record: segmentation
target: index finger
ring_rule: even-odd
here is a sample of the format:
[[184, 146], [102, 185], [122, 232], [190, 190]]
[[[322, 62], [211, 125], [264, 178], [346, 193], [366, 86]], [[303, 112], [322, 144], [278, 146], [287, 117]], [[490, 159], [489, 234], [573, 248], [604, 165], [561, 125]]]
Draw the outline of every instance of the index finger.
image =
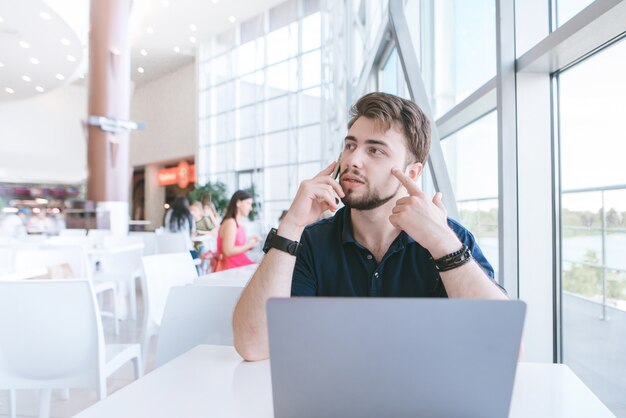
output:
[[391, 171], [392, 175], [394, 175], [406, 189], [410, 195], [418, 195], [422, 193], [421, 189], [419, 187], [411, 178], [407, 176], [398, 169], [394, 167]]
[[338, 162], [334, 161], [332, 163], [316, 175], [314, 178], [317, 178], [323, 176], [330, 176], [332, 173], [334, 168], [337, 163]]

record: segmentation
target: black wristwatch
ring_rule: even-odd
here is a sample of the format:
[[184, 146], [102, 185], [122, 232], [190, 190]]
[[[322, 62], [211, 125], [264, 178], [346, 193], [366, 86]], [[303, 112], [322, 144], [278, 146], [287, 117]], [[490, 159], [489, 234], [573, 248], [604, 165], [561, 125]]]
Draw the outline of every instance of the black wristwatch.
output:
[[292, 255], [296, 256], [301, 245], [300, 243], [296, 241], [290, 240], [281, 236], [277, 235], [277, 228], [272, 228], [269, 233], [266, 239], [263, 249], [264, 253], [267, 253], [271, 248], [275, 248], [282, 251]]

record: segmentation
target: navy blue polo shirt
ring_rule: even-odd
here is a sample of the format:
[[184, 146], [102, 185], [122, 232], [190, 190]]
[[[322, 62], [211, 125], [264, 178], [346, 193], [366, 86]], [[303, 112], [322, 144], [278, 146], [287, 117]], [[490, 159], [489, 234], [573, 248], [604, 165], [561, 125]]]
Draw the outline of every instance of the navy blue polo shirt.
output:
[[[447, 297], [445, 289], [428, 251], [403, 231], [399, 235], [391, 245], [379, 264], [371, 252], [355, 240], [350, 219], [350, 211], [343, 207], [333, 217], [322, 220], [306, 227], [301, 238], [302, 245], [297, 256], [292, 283], [292, 296], [304, 296], [417, 297]], [[471, 233], [456, 221], [448, 218], [448, 224], [462, 241], [469, 247], [474, 258], [493, 281], [494, 275], [493, 268], [486, 259]]]

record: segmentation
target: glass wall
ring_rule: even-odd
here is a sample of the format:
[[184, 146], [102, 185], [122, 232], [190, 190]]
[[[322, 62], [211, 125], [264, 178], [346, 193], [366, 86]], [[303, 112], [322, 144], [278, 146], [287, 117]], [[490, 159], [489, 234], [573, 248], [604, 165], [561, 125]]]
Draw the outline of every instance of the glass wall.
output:
[[495, 24], [495, 1], [474, 1], [455, 0], [451, 1], [432, 1], [431, 7], [434, 11], [434, 36], [423, 40], [429, 42], [433, 52], [434, 73], [432, 90], [433, 110], [435, 117], [440, 117], [496, 75]]
[[311, 177], [321, 169], [324, 140], [320, 126], [322, 110], [322, 15], [319, 1], [292, 1], [284, 3], [259, 16], [244, 22], [232, 31], [216, 37], [211, 45], [203, 46], [200, 55], [200, 123], [198, 176], [200, 183], [215, 181], [225, 182], [230, 190], [248, 187], [253, 183], [262, 206], [262, 218], [268, 224], [275, 224], [282, 210], [287, 209], [301, 180]]
[[497, 278], [498, 272], [498, 171], [497, 116], [496, 112], [492, 112], [443, 140], [442, 145], [444, 156], [457, 203], [460, 217], [459, 221], [474, 234], [487, 259], [493, 265]]
[[618, 415], [626, 416], [626, 264], [626, 173], [623, 160], [626, 149], [626, 42], [622, 41], [597, 53], [558, 76], [558, 100], [560, 123], [561, 200], [562, 294], [562, 349], [564, 362]]

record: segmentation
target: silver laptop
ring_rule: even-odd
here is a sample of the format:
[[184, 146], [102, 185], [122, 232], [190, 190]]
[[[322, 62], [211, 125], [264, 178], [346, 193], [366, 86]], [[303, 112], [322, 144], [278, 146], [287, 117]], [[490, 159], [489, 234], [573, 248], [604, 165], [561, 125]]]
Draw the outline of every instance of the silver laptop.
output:
[[269, 299], [267, 306], [269, 328], [270, 360], [275, 418], [370, 417], [506, 417], [509, 411], [526, 307], [522, 301], [504, 301], [408, 298], [299, 298]]

